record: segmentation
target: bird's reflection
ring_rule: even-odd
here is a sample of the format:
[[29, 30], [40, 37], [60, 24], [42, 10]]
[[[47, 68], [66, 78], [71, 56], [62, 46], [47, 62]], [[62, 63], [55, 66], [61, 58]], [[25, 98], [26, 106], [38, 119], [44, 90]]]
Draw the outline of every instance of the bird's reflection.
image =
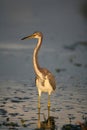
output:
[[55, 130], [56, 129], [54, 117], [52, 116], [50, 116], [50, 107], [48, 107], [48, 118], [46, 119], [44, 114], [43, 113], [44, 120], [42, 122], [40, 119], [40, 108], [38, 108], [38, 123], [37, 124], [38, 128], [36, 129], [41, 130], [48, 130], [46, 129], [51, 130]]

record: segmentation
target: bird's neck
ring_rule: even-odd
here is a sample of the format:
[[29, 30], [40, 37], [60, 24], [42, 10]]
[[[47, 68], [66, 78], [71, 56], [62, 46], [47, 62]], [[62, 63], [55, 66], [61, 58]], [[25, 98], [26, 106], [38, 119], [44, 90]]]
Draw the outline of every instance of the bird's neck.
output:
[[38, 61], [38, 52], [41, 46], [42, 42], [42, 37], [39, 37], [38, 40], [38, 42], [34, 50], [33, 56], [33, 60], [34, 70], [37, 76], [42, 77], [42, 72], [41, 74], [40, 67]]

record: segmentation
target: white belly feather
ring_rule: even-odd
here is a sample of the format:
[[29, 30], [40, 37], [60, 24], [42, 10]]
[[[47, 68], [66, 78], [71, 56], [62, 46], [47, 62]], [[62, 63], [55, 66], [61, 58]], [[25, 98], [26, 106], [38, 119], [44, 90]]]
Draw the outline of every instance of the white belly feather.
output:
[[48, 92], [50, 95], [53, 90], [51, 85], [50, 84], [48, 79], [45, 79], [43, 83], [42, 80], [38, 79], [36, 79], [36, 85], [38, 89], [40, 95], [41, 92]]

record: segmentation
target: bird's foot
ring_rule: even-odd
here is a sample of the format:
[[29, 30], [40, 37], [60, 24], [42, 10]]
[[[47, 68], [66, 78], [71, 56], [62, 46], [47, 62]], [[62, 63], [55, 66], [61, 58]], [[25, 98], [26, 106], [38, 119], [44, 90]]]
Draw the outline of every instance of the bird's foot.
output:
[[51, 126], [49, 118], [48, 120], [48, 125], [47, 123], [49, 129]]

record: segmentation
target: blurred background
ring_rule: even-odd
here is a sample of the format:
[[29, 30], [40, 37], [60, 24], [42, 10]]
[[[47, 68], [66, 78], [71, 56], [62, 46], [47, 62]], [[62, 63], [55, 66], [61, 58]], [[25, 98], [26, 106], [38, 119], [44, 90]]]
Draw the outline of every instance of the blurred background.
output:
[[59, 67], [66, 61], [62, 61], [65, 59], [58, 59], [58, 56], [62, 54], [62, 52], [64, 52], [63, 48], [67, 46], [69, 46], [78, 42], [82, 42], [87, 41], [87, 1], [85, 0], [50, 0], [51, 1], [43, 0], [36, 0], [38, 1], [32, 0], [7, 0], [9, 1], [4, 0], [0, 0], [0, 80], [24, 80], [28, 81], [29, 79], [33, 79], [33, 75], [34, 75], [33, 71], [32, 62], [32, 56], [33, 50], [36, 44], [36, 40], [21, 41], [21, 38], [25, 36], [29, 35], [36, 31], [40, 31], [43, 33], [44, 37], [42, 50], [41, 50], [39, 59], [42, 66], [45, 66], [51, 70], [55, 73], [55, 69], [59, 66]]

